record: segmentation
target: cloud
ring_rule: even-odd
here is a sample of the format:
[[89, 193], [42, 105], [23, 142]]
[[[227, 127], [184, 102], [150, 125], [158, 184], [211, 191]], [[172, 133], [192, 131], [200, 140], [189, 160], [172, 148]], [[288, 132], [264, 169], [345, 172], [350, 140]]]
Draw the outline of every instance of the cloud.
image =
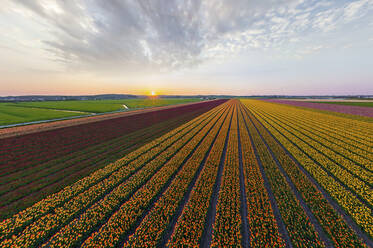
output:
[[[339, 1], [291, 0], [187, 0], [183, 1], [145, 0], [92, 0], [70, 1], [48, 0], [15, 0], [18, 6], [32, 13], [34, 19], [45, 25], [50, 38], [43, 39], [44, 49], [58, 61], [75, 70], [115, 71], [158, 70], [173, 70], [179, 68], [195, 66], [206, 60], [228, 56], [250, 49], [259, 49], [280, 48], [288, 43], [298, 43], [305, 35], [317, 32], [329, 32], [344, 24], [366, 16], [373, 5], [370, 0], [360, 0], [344, 4]], [[307, 48], [303, 54], [320, 50]]]

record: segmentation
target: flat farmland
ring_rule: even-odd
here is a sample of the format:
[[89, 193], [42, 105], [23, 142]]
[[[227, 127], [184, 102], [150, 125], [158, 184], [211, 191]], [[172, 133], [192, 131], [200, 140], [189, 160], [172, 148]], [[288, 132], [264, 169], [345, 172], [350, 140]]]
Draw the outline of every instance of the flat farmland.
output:
[[38, 121], [89, 115], [100, 113], [119, 111], [125, 111], [159, 106], [163, 106], [196, 102], [201, 100], [197, 98], [174, 98], [163, 99], [161, 98], [148, 98], [144, 99], [134, 99], [112, 100], [91, 100], [69, 101], [46, 101], [24, 102], [18, 102], [0, 103], [0, 125], [6, 125]]
[[320, 101], [320, 103], [334, 104], [341, 105], [353, 106], [368, 107], [373, 107], [373, 102], [371, 101], [355, 101], [357, 102], [351, 101], [337, 101], [333, 102], [327, 101]]
[[365, 121], [372, 122], [373, 115], [373, 111], [370, 105], [371, 103], [366, 101], [364, 102], [330, 102], [332, 101], [326, 102], [314, 102], [299, 100], [275, 99], [266, 99], [270, 102], [280, 103], [293, 106], [297, 106], [301, 108], [314, 110], [317, 112], [324, 111], [324, 113], [331, 114], [338, 116], [352, 119]]
[[[232, 99], [204, 102], [167, 109], [159, 113], [136, 115], [131, 120], [119, 118], [69, 127], [1, 139], [1, 182], [0, 189], [3, 219], [0, 225], [0, 247], [373, 247], [372, 189], [373, 179], [373, 126], [368, 117], [354, 119], [289, 105], [259, 100], [244, 100]], [[163, 121], [153, 122], [151, 126], [141, 123], [148, 123], [156, 117]], [[131, 132], [124, 123], [135, 123]], [[58, 183], [70, 177], [75, 179], [65, 183]], [[61, 187], [53, 188], [49, 184], [55, 185], [54, 179]], [[25, 199], [31, 199], [27, 205], [23, 205]]]
[[5, 201], [0, 204], [0, 217], [3, 218], [21, 210], [40, 200], [46, 196], [57, 191], [96, 170], [122, 157], [142, 145], [154, 139], [205, 112], [224, 101], [213, 101], [144, 110], [113, 115], [109, 120], [106, 115], [102, 117], [91, 117], [85, 120], [81, 119], [70, 121], [61, 127], [52, 126], [50, 130], [48, 125], [53, 125], [53, 123], [44, 124], [32, 132], [25, 127], [32, 128], [33, 125], [29, 126], [12, 128], [11, 137], [1, 139], [0, 146], [0, 199]]

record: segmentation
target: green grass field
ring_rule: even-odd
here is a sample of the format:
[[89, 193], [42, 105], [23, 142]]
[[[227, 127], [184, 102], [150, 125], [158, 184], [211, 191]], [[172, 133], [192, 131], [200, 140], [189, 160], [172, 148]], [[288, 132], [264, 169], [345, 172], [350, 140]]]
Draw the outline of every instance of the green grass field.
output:
[[[97, 113], [111, 112], [121, 110], [126, 110], [125, 105], [131, 110], [132, 109], [152, 107], [194, 102], [199, 101], [197, 98], [189, 99], [178, 99], [134, 99], [112, 100], [105, 100], [73, 101], [54, 101], [32, 102], [4, 103], [0, 103], [0, 125], [6, 125], [29, 122], [36, 121], [62, 118]], [[78, 111], [76, 112], [69, 112], [71, 111]]]
[[5, 103], [0, 103], [0, 125], [8, 125], [12, 124], [29, 122], [36, 121], [61, 118], [70, 117], [74, 116], [81, 115], [81, 113], [77, 113], [64, 111], [60, 111], [48, 109], [41, 109], [25, 107], [12, 106]]
[[320, 103], [334, 104], [343, 105], [353, 106], [368, 107], [373, 107], [373, 102], [331, 102], [325, 101], [327, 102], [317, 102]]

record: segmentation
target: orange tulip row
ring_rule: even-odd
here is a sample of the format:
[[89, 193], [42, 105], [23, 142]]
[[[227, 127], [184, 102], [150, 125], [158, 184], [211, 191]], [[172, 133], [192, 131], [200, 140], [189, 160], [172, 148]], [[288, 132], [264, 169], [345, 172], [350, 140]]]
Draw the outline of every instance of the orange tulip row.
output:
[[[160, 133], [165, 133], [169, 131], [170, 127], [178, 127], [180, 123], [187, 118], [182, 117], [155, 124], [140, 130], [132, 132], [126, 135], [117, 137], [105, 142], [90, 146], [81, 150], [72, 152], [57, 159], [53, 159], [43, 163], [39, 163], [31, 168], [12, 173], [7, 176], [1, 177], [0, 182], [0, 206], [4, 206], [11, 211], [16, 209], [17, 202], [22, 198], [22, 205], [27, 204], [28, 200], [37, 203], [36, 199], [39, 194], [38, 189], [41, 189], [40, 194], [45, 190], [60, 186], [60, 180], [63, 178], [62, 182], [81, 175], [89, 176], [88, 172], [93, 172], [95, 168], [99, 169], [105, 166], [115, 158], [119, 159], [128, 154], [130, 150], [135, 150], [134, 147], [139, 147], [150, 142]], [[24, 198], [27, 194], [34, 192], [35, 198], [28, 197]], [[27, 190], [23, 190], [25, 185], [28, 185]], [[191, 116], [195, 114], [191, 113], [184, 116]], [[2, 210], [0, 208], [0, 219]], [[7, 218], [12, 217], [10, 214]]]
[[214, 247], [242, 247], [241, 238], [242, 240], [241, 227], [242, 223], [240, 211], [240, 191], [239, 168], [238, 140], [237, 119], [237, 115], [238, 101], [234, 112], [230, 129], [226, 155], [223, 169], [222, 182], [220, 188], [216, 211], [215, 223], [213, 225], [213, 234], [211, 246]]
[[[125, 183], [121, 185], [103, 199], [88, 209], [80, 216], [63, 228], [51, 238], [48, 242], [43, 245], [46, 247], [67, 247], [76, 246], [85, 240], [83, 239], [98, 225], [103, 224], [101, 231], [98, 231], [100, 238], [104, 238], [107, 247], [111, 240], [107, 235], [111, 237], [115, 240], [116, 235], [120, 230], [124, 230], [132, 225], [138, 215], [133, 213], [140, 213], [147, 207], [142, 205], [150, 202], [169, 179], [177, 170], [183, 160], [194, 148], [216, 121], [220, 119], [220, 114], [210, 121], [200, 130], [192, 131], [183, 137], [188, 142], [181, 148], [176, 146], [169, 149], [156, 159], [150, 162], [134, 175]], [[127, 220], [118, 227], [111, 229], [113, 223], [117, 220], [119, 215], [119, 221]], [[126, 216], [120, 216], [124, 208], [130, 214]], [[109, 228], [109, 233], [104, 231]], [[88, 243], [93, 239], [89, 238]], [[134, 203], [134, 199], [139, 200]], [[97, 232], [91, 236], [96, 236]], [[106, 219], [111, 216], [107, 222]], [[130, 206], [130, 211], [127, 206]]]
[[[323, 168], [325, 165], [323, 160], [317, 163], [307, 156], [305, 152], [309, 153], [310, 151], [308, 146], [298, 139], [296, 139], [285, 129], [279, 127], [263, 116], [257, 113], [255, 109], [261, 109], [265, 107], [266, 103], [259, 101], [244, 101], [245, 105], [250, 105], [249, 108], [254, 115], [282, 144], [312, 176], [338, 203], [352, 218], [363, 230], [371, 236], [373, 236], [373, 217], [371, 209], [367, 206], [348, 189], [346, 188], [345, 184], [349, 184], [351, 178], [347, 177], [341, 178], [341, 181], [337, 181], [326, 172]], [[372, 192], [370, 188], [366, 193]]]
[[168, 247], [198, 247], [205, 227], [205, 221], [207, 216], [207, 212], [210, 206], [210, 200], [213, 192], [213, 188], [217, 179], [219, 164], [228, 130], [230, 121], [232, 117], [232, 113], [230, 113], [215, 141], [207, 158], [203, 169], [194, 187], [189, 200], [185, 206], [177, 222], [172, 235], [168, 243]]
[[279, 233], [278, 227], [273, 212], [269, 199], [267, 190], [266, 189], [264, 183], [252, 146], [245, 123], [244, 118], [243, 106], [241, 104], [239, 114], [239, 126], [242, 154], [242, 160], [244, 172], [246, 195], [247, 197], [248, 217], [248, 224], [250, 228], [250, 247], [262, 247], [263, 243], [270, 247], [284, 247], [285, 245], [284, 241]]
[[296, 187], [320, 224], [333, 242], [336, 247], [366, 247], [357, 236], [351, 228], [349, 228], [342, 218], [327, 201], [316, 187], [312, 183], [289, 156], [285, 152], [285, 151], [255, 118], [252, 119], [259, 130], [264, 139], [274, 153], [282, 167], [289, 176]]
[[[130, 236], [128, 242], [124, 243], [124, 247], [155, 247], [160, 246], [164, 232], [170, 225], [171, 219], [188, 189], [200, 166], [203, 166], [202, 161], [211, 146], [212, 146], [215, 139], [221, 126], [225, 123], [225, 128], [230, 118], [222, 118], [219, 122], [211, 131], [191, 157], [186, 163], [161, 197], [155, 204], [155, 205], [146, 216], [134, 233]], [[229, 115], [233, 114], [230, 111]], [[226, 127], [223, 131], [226, 132]]]
[[115, 172], [132, 162], [133, 165], [141, 166], [147, 158], [154, 156], [161, 151], [175, 142], [186, 133], [197, 126], [202, 121], [206, 121], [206, 118], [214, 114], [217, 114], [217, 110], [213, 110], [178, 128], [172, 131], [127, 155], [127, 156], [98, 170], [90, 175], [65, 188], [56, 194], [51, 195], [39, 202], [8, 219], [3, 220], [0, 224], [0, 240], [16, 235], [28, 225], [46, 214], [55, 208], [59, 207], [74, 197], [88, 189], [89, 191], [93, 191], [92, 186], [100, 182], [108, 177]]
[[275, 162], [253, 124], [247, 116], [245, 116], [247, 125], [254, 144], [258, 152], [258, 155], [262, 163], [264, 171], [267, 177], [278, 206], [280, 213], [290, 237], [293, 246], [298, 247], [325, 247], [325, 244], [320, 239], [309, 219], [290, 187], [281, 173]]
[[[14, 245], [18, 244], [22, 246], [37, 244], [44, 241], [52, 233], [56, 231], [87, 207], [92, 204], [105, 194], [114, 188], [143, 166], [147, 162], [163, 151], [163, 153], [167, 152], [167, 148], [179, 149], [176, 147], [181, 147], [190, 139], [192, 135], [197, 133], [205, 125], [207, 125], [212, 118], [216, 117], [217, 112], [215, 111], [197, 120], [196, 126], [192, 125], [185, 130], [171, 134], [172, 139], [167, 139], [159, 145], [151, 144], [142, 148], [148, 150], [148, 152], [140, 151], [139, 150], [114, 163], [109, 165], [102, 170], [80, 181], [82, 184], [77, 183], [63, 190], [65, 194], [57, 193], [61, 198], [49, 197], [47, 202], [38, 203], [43, 209], [52, 209], [52, 206], [48, 206], [48, 203], [57, 204], [50, 200], [54, 198], [60, 202], [64, 200], [64, 196], [73, 194], [83, 188], [83, 192], [75, 196], [70, 200], [66, 202], [61, 206], [53, 209], [53, 212], [48, 213], [25, 228], [20, 234], [11, 236], [11, 239], [4, 240], [1, 245], [9, 244]], [[110, 175], [98, 183], [90, 187], [83, 187], [91, 184], [90, 180], [95, 181], [103, 175]], [[132, 159], [130, 157], [139, 154], [140, 156], [128, 163]], [[149, 146], [154, 148], [149, 150]], [[24, 216], [20, 214], [21, 219]], [[170, 156], [173, 154], [167, 154]], [[114, 170], [115, 172], [110, 174]]]

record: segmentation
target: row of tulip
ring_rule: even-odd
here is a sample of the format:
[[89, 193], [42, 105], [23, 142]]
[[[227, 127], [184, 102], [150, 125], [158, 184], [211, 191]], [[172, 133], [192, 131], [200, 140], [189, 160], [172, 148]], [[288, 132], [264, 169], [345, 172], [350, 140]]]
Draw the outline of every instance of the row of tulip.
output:
[[[146, 209], [146, 204], [150, 203], [181, 165], [183, 160], [192, 152], [195, 147], [203, 138], [220, 118], [220, 114], [199, 131], [194, 134], [193, 131], [183, 137], [189, 141], [181, 149], [177, 148], [172, 149], [149, 163], [134, 175], [126, 182], [117, 187], [114, 191], [107, 195], [101, 200], [86, 210], [84, 213], [64, 227], [52, 237], [49, 241], [44, 244], [45, 247], [69, 247], [76, 246], [82, 243], [87, 236], [98, 226], [103, 225], [100, 229], [105, 230], [109, 227], [110, 232], [98, 231], [100, 238], [104, 238], [107, 243], [103, 246], [107, 247], [110, 242], [110, 237], [114, 237], [119, 230], [125, 229], [125, 224], [128, 227], [134, 224], [129, 219], [135, 221], [137, 215], [132, 213], [140, 213]], [[129, 214], [124, 224], [111, 229], [110, 228], [113, 223], [118, 220], [122, 222], [125, 217], [120, 215], [122, 209], [129, 210]], [[132, 201], [136, 198], [137, 202]], [[131, 210], [127, 209], [129, 205]]]
[[314, 125], [318, 126], [328, 131], [337, 135], [342, 136], [349, 140], [353, 140], [361, 144], [364, 148], [368, 148], [372, 150], [368, 136], [369, 136], [369, 132], [372, 128], [369, 123], [359, 120], [352, 120], [348, 118], [341, 116], [337, 116], [329, 113], [321, 112], [317, 110], [312, 110], [274, 103], [268, 104], [264, 104], [263, 100], [260, 104], [267, 108], [278, 108], [278, 107], [286, 109], [289, 113], [294, 112], [301, 114], [297, 117], [304, 119], [308, 118], [312, 119]]
[[7, 218], [43, 199], [47, 195], [57, 192], [62, 188], [90, 174], [95, 170], [99, 169], [116, 160], [125, 156], [137, 148], [153, 140], [155, 136], [168, 132], [171, 128], [176, 127], [185, 122], [185, 118], [178, 119], [172, 122], [167, 121], [165, 123], [153, 125], [152, 128], [135, 132], [136, 135], [121, 137], [114, 142], [109, 144], [102, 144], [92, 147], [92, 149], [80, 151], [71, 155], [64, 163], [61, 159], [44, 164], [50, 168], [37, 172], [33, 172], [22, 177], [7, 184], [0, 186], [0, 191], [5, 191], [6, 193], [0, 196], [0, 217]]
[[[119, 170], [106, 179], [95, 185], [77, 196], [52, 212], [47, 214], [31, 224], [20, 234], [4, 241], [1, 245], [7, 247], [27, 246], [28, 247], [38, 245], [44, 242], [64, 225], [68, 224], [67, 228], [64, 228], [60, 231], [65, 235], [76, 229], [68, 229], [75, 218], [78, 220], [88, 215], [90, 220], [99, 220], [99, 218], [92, 218], [92, 216], [104, 217], [108, 213], [102, 210], [110, 211], [114, 211], [114, 207], [124, 200], [135, 190], [145, 183], [148, 178], [152, 176], [157, 168], [159, 168], [191, 139], [204, 127], [210, 125], [208, 118], [205, 122], [186, 134], [178, 141], [160, 154], [157, 158], [146, 165], [127, 180], [130, 173], [135, 171], [143, 163], [137, 163], [140, 161], [134, 161]], [[72, 242], [80, 236], [73, 234], [74, 238], [64, 239], [61, 241]], [[146, 158], [152, 155], [145, 152]], [[87, 231], [84, 229], [79, 229], [81, 233]], [[93, 221], [85, 223], [88, 225]], [[60, 237], [57, 232], [57, 239]], [[82, 211], [83, 215], [79, 216]], [[151, 170], [153, 166], [155, 170]], [[218, 116], [213, 117], [218, 119]]]
[[[366, 145], [362, 144], [359, 139], [355, 139], [350, 136], [344, 136], [340, 134], [342, 130], [338, 130], [338, 133], [326, 127], [322, 127], [312, 115], [305, 111], [298, 110], [298, 109], [290, 111], [282, 106], [280, 106], [274, 110], [273, 108], [264, 108], [267, 113], [275, 114], [282, 119], [285, 118], [290, 122], [295, 125], [302, 127], [312, 132], [314, 135], [324, 139], [323, 140], [328, 142], [339, 148], [334, 149], [344, 151], [350, 153], [354, 153], [350, 156], [358, 156], [357, 162], [364, 164], [368, 164], [368, 163], [373, 161], [373, 147]], [[371, 165], [369, 170], [373, 170], [373, 165]], [[334, 116], [329, 117], [333, 118]]]
[[[300, 163], [315, 179], [338, 203], [342, 207], [346, 210], [346, 211], [363, 230], [370, 235], [373, 236], [373, 217], [371, 209], [362, 202], [348, 189], [339, 181], [332, 177], [323, 168], [321, 164], [317, 163], [306, 155], [304, 149], [301, 149], [300, 142], [292, 141], [289, 134], [283, 128], [282, 130], [275, 128], [266, 121], [267, 120], [253, 110], [252, 112], [255, 116], [281, 143]], [[250, 106], [250, 111], [252, 106], [261, 106], [262, 103], [254, 101]], [[344, 180], [349, 180], [349, 177]]]
[[283, 221], [289, 234], [293, 246], [298, 247], [325, 247], [325, 244], [320, 239], [304, 210], [285, 179], [260, 136], [251, 120], [248, 116], [244, 116], [249, 130], [249, 133], [252, 138], [254, 146], [256, 147], [257, 153], [269, 182]]
[[191, 158], [186, 163], [176, 176], [172, 182], [143, 220], [132, 235], [129, 236], [128, 240], [124, 245], [124, 247], [154, 247], [161, 246], [161, 241], [165, 242], [168, 240], [163, 240], [166, 230], [171, 229], [170, 224], [178, 208], [183, 208], [180, 204], [188, 189], [194, 185], [190, 184], [198, 177], [197, 171], [203, 166], [202, 162], [207, 153], [214, 142], [222, 125], [225, 126], [221, 129], [223, 133], [227, 133], [227, 127], [232, 115], [232, 109], [227, 118], [222, 118], [220, 122], [214, 128], [203, 141]]
[[[167, 245], [169, 247], [198, 247], [201, 241], [205, 226], [208, 210], [210, 207], [211, 199], [217, 179], [219, 167], [229, 127], [229, 121], [226, 121], [223, 125], [221, 130], [218, 135], [205, 162], [204, 167], [193, 189], [189, 199], [182, 211], [182, 212], [176, 224], [173, 232]], [[231, 119], [231, 113], [228, 119]]]
[[[33, 169], [39, 170], [37, 166], [17, 172], [23, 175], [15, 180], [14, 179], [16, 189], [0, 196], [0, 220], [8, 218], [40, 201], [46, 197], [59, 191], [65, 187], [87, 176], [93, 172], [127, 155], [136, 149], [189, 121], [207, 111], [203, 108], [191, 113], [183, 113], [178, 117], [153, 125], [149, 128], [133, 132], [130, 135], [121, 137], [120, 141], [115, 143], [115, 148], [105, 147], [108, 146], [107, 142], [75, 152], [63, 157], [69, 157], [65, 162], [63, 158], [50, 161], [45, 164], [40, 164], [45, 170], [32, 172]], [[10, 183], [3, 185], [9, 189]], [[24, 173], [29, 176], [23, 177]]]
[[325, 138], [321, 138], [316, 135], [313, 131], [304, 126], [302, 122], [295, 123], [291, 121], [285, 116], [279, 116], [275, 113], [271, 113], [266, 110], [259, 111], [259, 112], [289, 131], [293, 133], [298, 137], [310, 145], [315, 148], [331, 160], [340, 165], [351, 173], [355, 175], [369, 184], [373, 184], [373, 172], [365, 167], [370, 166], [371, 162], [367, 159], [359, 156], [356, 156], [352, 153], [342, 147], [334, 145], [333, 143], [329, 141], [330, 137]]
[[139, 111], [135, 114], [130, 113], [121, 117], [109, 119], [46, 131], [2, 139], [0, 146], [0, 150], [5, 152], [0, 158], [0, 164], [2, 164], [0, 171], [0, 175], [10, 173], [40, 164], [42, 162], [50, 160], [57, 157], [92, 145], [101, 143], [125, 134], [147, 127], [151, 124], [155, 124], [167, 120], [171, 118], [180, 116], [180, 113], [184, 113], [196, 111], [203, 109], [207, 110], [217, 106], [226, 100], [216, 100], [214, 101], [203, 102], [187, 105], [177, 106], [170, 108], [152, 111], [147, 110]]
[[242, 247], [242, 238], [241, 227], [242, 223], [240, 211], [240, 198], [239, 161], [238, 144], [237, 113], [238, 103], [237, 105], [232, 120], [227, 147], [226, 155], [224, 163], [221, 186], [220, 185], [218, 201], [216, 208], [216, 212], [215, 223], [213, 224], [212, 247]]
[[275, 140], [263, 126], [254, 118], [251, 118], [260, 132], [263, 138], [269, 146], [281, 165], [296, 187], [324, 230], [332, 241], [336, 247], [366, 247], [351, 228], [347, 225], [343, 219], [333, 208], [327, 201], [316, 187], [300, 169], [294, 161], [287, 155], [285, 151]]
[[321, 159], [329, 160], [331, 164], [330, 167], [338, 168], [349, 176], [357, 178], [357, 183], [361, 184], [368, 187], [373, 185], [373, 173], [363, 167], [358, 165], [344, 156], [348, 156], [348, 154], [341, 155], [340, 153], [336, 153], [335, 151], [328, 147], [328, 142], [324, 140], [318, 139], [313, 133], [308, 131], [304, 128], [297, 127], [285, 119], [279, 119], [266, 113], [258, 111], [269, 120], [275, 123], [280, 127], [286, 129], [287, 131], [307, 144], [320, 154]]
[[[13, 143], [11, 148], [5, 156], [2, 156], [2, 166], [0, 171], [1, 177], [13, 174], [15, 172], [33, 168], [34, 166], [38, 167], [42, 163], [83, 148], [117, 137], [123, 133], [125, 134], [122, 129], [128, 122], [117, 127], [114, 126], [105, 132], [106, 133], [96, 131], [94, 135], [87, 135], [88, 129], [76, 127], [67, 128], [65, 132], [58, 129], [53, 131], [49, 131], [43, 134], [29, 134], [24, 138]], [[141, 120], [141, 118], [136, 118], [131, 126], [137, 125], [141, 126], [145, 126], [145, 120]], [[102, 123], [104, 129], [106, 124], [107, 123]], [[76, 129], [72, 132], [70, 132], [71, 129]], [[44, 137], [49, 137], [46, 141]]]
[[8, 176], [2, 178], [0, 184], [0, 195], [12, 190], [14, 190], [29, 183], [60, 171], [62, 169], [64, 170], [73, 165], [76, 167], [81, 164], [88, 164], [99, 155], [109, 156], [109, 154], [114, 154], [140, 143], [142, 139], [146, 140], [154, 136], [154, 134], [161, 133], [168, 129], [167, 125], [176, 125], [186, 118], [178, 119], [179, 118], [153, 125], [150, 127], [137, 131], [131, 133], [127, 135], [118, 137], [107, 142], [84, 149], [47, 162], [33, 167], [28, 170], [24, 170], [16, 172]]
[[372, 149], [369, 138], [369, 134], [373, 131], [370, 124], [362, 121], [355, 120], [318, 112], [319, 111], [311, 111], [291, 106], [284, 105], [273, 103], [268, 103], [261, 101], [261, 106], [271, 109], [276, 108], [282, 108], [286, 109], [289, 114], [295, 113], [300, 114], [304, 117], [311, 119], [313, 124], [322, 127], [326, 129], [344, 136], [348, 138], [352, 138], [359, 141], [362, 144]]
[[90, 175], [67, 187], [55, 194], [49, 196], [43, 200], [37, 203], [33, 206], [15, 215], [11, 218], [5, 220], [0, 223], [0, 240], [11, 235], [15, 235], [20, 230], [29, 224], [38, 219], [55, 208], [59, 207], [76, 196], [85, 191], [89, 192], [94, 191], [92, 187], [99, 183], [106, 186], [106, 184], [101, 183], [111, 176], [119, 175], [123, 177], [124, 173], [128, 176], [139, 168], [145, 163], [176, 142], [186, 134], [197, 127], [201, 128], [199, 125], [208, 123], [218, 112], [215, 110], [209, 112], [155, 140], [131, 153], [125, 157], [101, 169], [96, 171]]
[[316, 147], [311, 144], [311, 140], [303, 135], [299, 131], [286, 129], [278, 123], [274, 121], [266, 116], [261, 112], [256, 112], [260, 115], [271, 125], [287, 136], [290, 140], [297, 144], [304, 152], [314, 160], [318, 162], [324, 169], [333, 175], [346, 185], [349, 188], [366, 201], [368, 206], [373, 204], [373, 194], [371, 194], [371, 186], [364, 181], [357, 177], [341, 166], [332, 160], [323, 153], [319, 151], [324, 149], [320, 145]]
[[239, 123], [239, 128], [242, 153], [242, 160], [244, 171], [245, 185], [247, 201], [248, 215], [248, 223], [250, 230], [250, 247], [263, 247], [264, 243], [268, 247], [284, 247], [285, 244], [279, 232], [276, 220], [269, 200], [268, 193], [265, 187], [258, 163], [255, 157], [254, 151], [251, 143], [244, 119], [243, 106], [240, 106]]

